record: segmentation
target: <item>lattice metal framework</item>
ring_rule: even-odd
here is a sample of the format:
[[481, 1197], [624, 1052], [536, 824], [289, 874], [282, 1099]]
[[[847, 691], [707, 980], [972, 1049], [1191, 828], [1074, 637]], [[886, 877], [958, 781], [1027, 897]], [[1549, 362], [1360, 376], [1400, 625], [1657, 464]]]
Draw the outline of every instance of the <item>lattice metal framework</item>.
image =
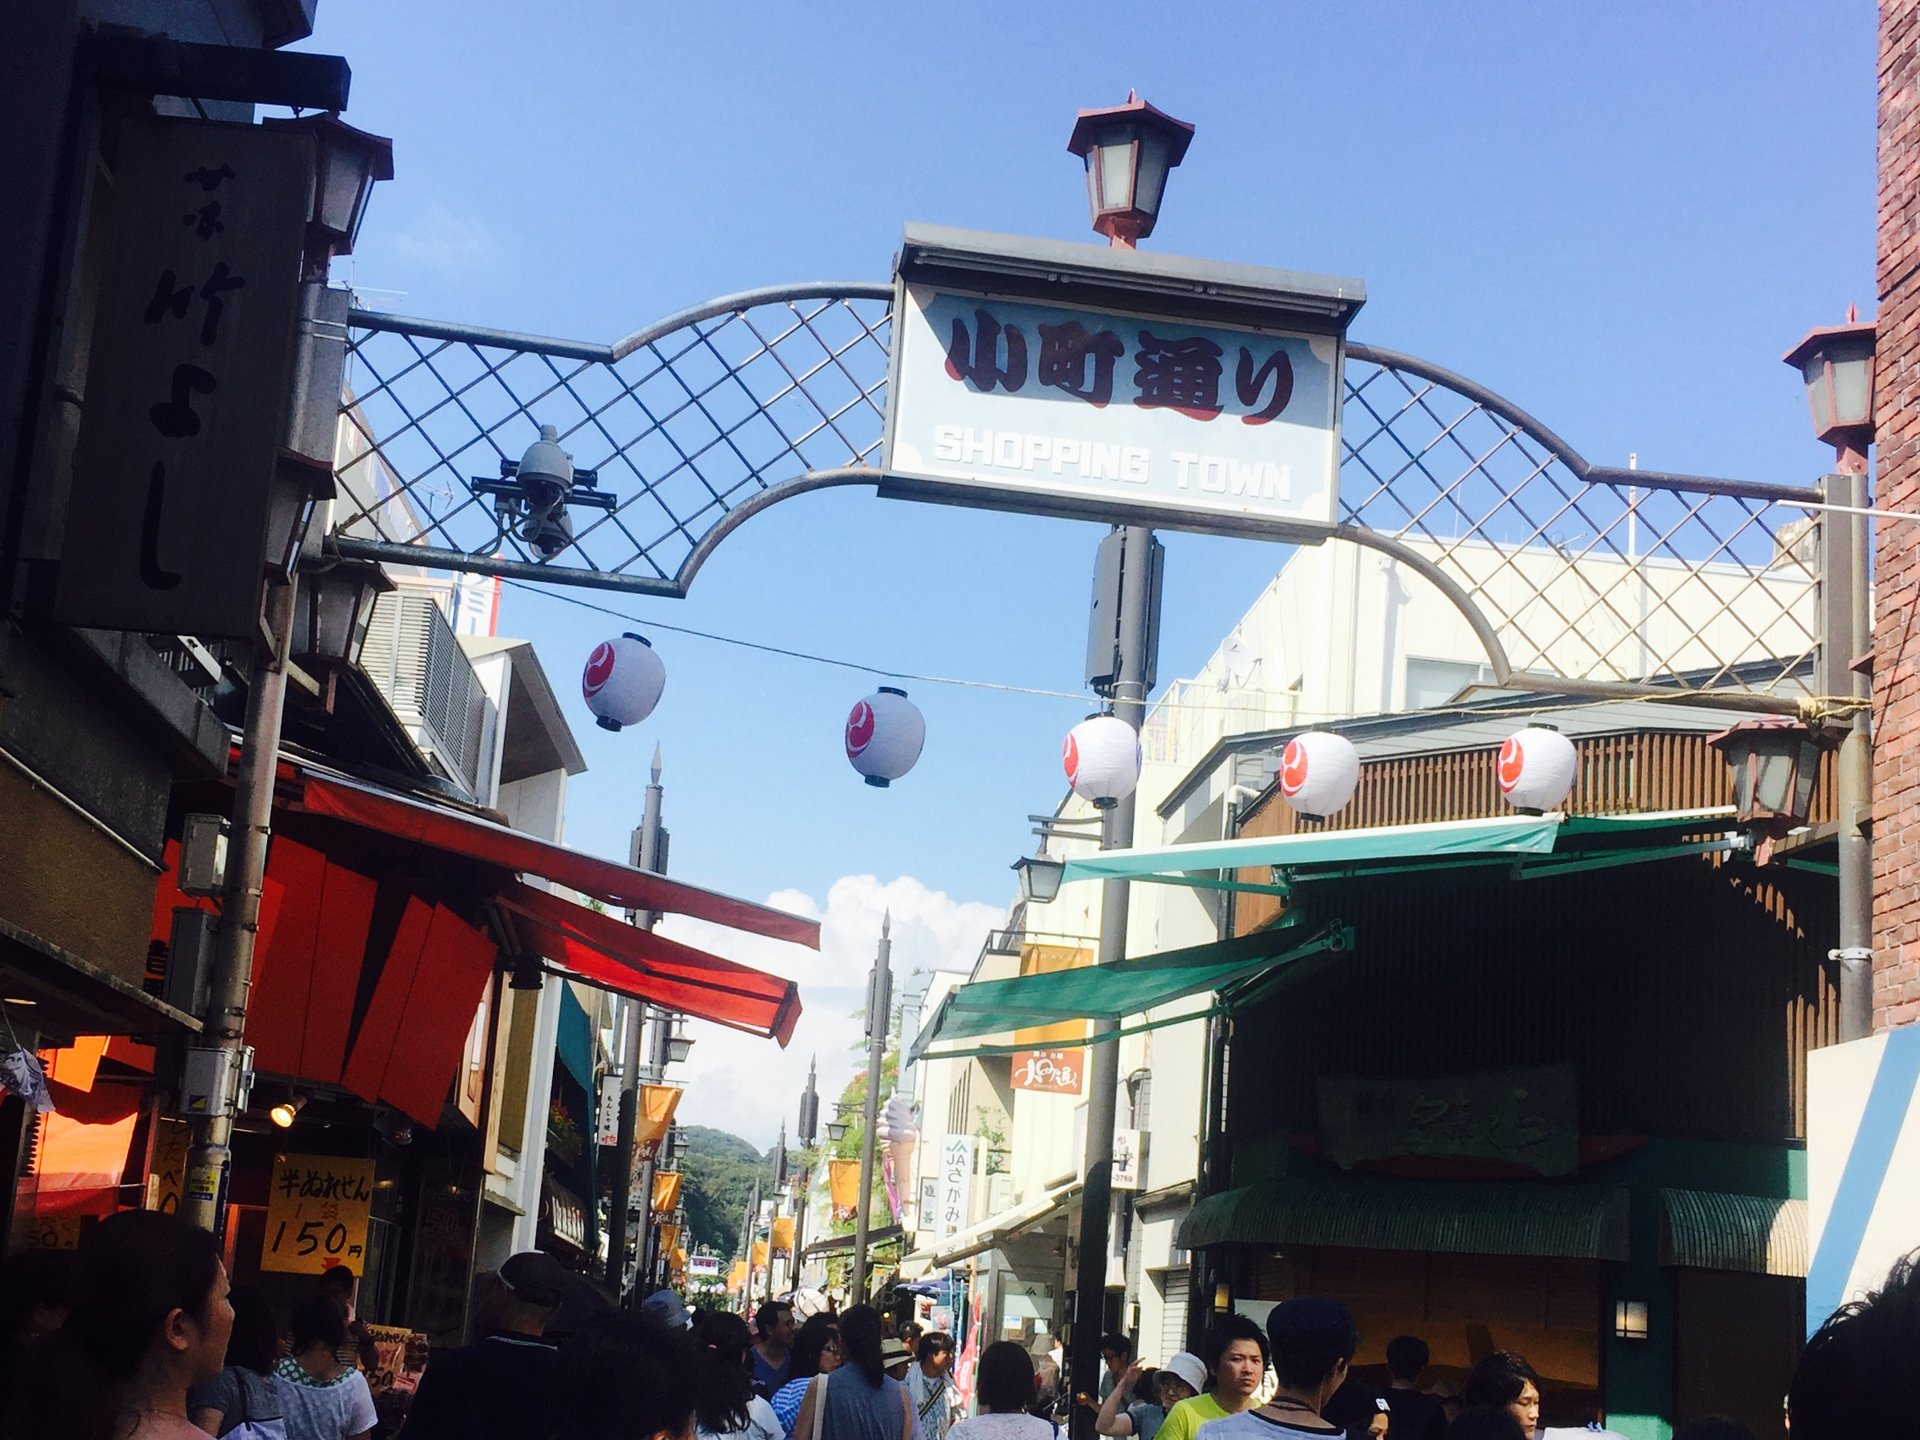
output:
[[[820, 284], [746, 292], [674, 316], [609, 347], [354, 312], [335, 528], [344, 550], [377, 558], [669, 596], [682, 595], [711, 549], [743, 518], [790, 493], [878, 480], [890, 338], [890, 285]], [[1703, 690], [1794, 691], [1818, 643], [1813, 527], [1774, 502], [1818, 492], [1597, 469], [1523, 411], [1463, 378], [1409, 357], [1351, 344], [1345, 382], [1341, 537], [1389, 550], [1464, 610], [1486, 644], [1494, 672], [1625, 693], [1664, 685]], [[501, 522], [471, 481], [497, 478], [543, 426], [556, 426], [568, 451], [620, 500], [613, 511], [576, 510], [573, 547], [545, 561]]]

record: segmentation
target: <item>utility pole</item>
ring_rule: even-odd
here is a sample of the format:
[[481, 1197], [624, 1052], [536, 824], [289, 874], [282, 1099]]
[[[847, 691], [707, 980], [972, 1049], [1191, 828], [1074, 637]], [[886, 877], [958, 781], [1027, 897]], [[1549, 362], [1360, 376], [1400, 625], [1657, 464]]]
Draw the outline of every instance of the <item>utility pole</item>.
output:
[[770, 1172], [772, 1195], [772, 1213], [775, 1223], [770, 1227], [768, 1247], [768, 1260], [765, 1298], [770, 1302], [774, 1295], [774, 1284], [775, 1258], [773, 1252], [774, 1230], [777, 1226], [787, 1170], [786, 1127], [784, 1119], [781, 1123], [778, 1141], [770, 1157]]
[[811, 1177], [810, 1155], [818, 1132], [817, 1056], [810, 1059], [809, 1077], [801, 1098], [797, 1134], [802, 1147], [799, 1194], [796, 1206], [794, 1248], [791, 1269], [792, 1287], [799, 1288], [802, 1276], [802, 1259], [807, 1211], [810, 1197]]
[[[741, 1238], [741, 1256], [746, 1266], [746, 1274], [742, 1289], [742, 1301], [744, 1306], [750, 1309], [752, 1301], [752, 1242], [756, 1228], [761, 1200], [761, 1179], [756, 1175], [743, 1218]], [[769, 1266], [772, 1256], [769, 1252]]]
[[[1111, 1179], [1118, 1071], [1117, 1021], [1101, 1020], [1092, 1023], [1087, 1052], [1088, 1101], [1079, 1245], [1070, 1357], [1071, 1395], [1098, 1395], [1111, 1217]], [[1124, 529], [1116, 627], [1117, 659], [1111, 693], [1113, 712], [1137, 732], [1141, 729], [1153, 665], [1156, 541], [1148, 527], [1130, 526]], [[1127, 947], [1129, 884], [1125, 879], [1103, 881], [1098, 962], [1104, 966], [1125, 958]], [[1133, 843], [1136, 797], [1131, 793], [1103, 812], [1102, 850], [1126, 848]], [[1071, 1428], [1078, 1440], [1092, 1436], [1093, 1411], [1075, 1403]]]
[[880, 1090], [888, 1030], [891, 993], [890, 956], [890, 910], [885, 912], [875, 961], [870, 980], [866, 1018], [868, 1046], [868, 1080], [864, 1109], [864, 1131], [861, 1150], [860, 1187], [856, 1209], [853, 1266], [851, 1289], [853, 1303], [866, 1303], [868, 1282], [869, 1217], [874, 1168]]
[[285, 708], [296, 581], [265, 586], [263, 621], [266, 635], [253, 645], [241, 747], [236, 770], [235, 795], [207, 1008], [200, 1042], [188, 1049], [182, 1089], [204, 1097], [205, 1110], [192, 1118], [190, 1144], [180, 1206], [180, 1215], [206, 1231], [220, 1234], [231, 1162], [231, 1136], [247, 1063], [244, 1034], [271, 828], [275, 776]]
[[[636, 1000], [626, 1004], [617, 1151], [606, 1283], [632, 1309], [638, 1297], [625, 1286], [629, 1224], [628, 1213], [633, 1201], [633, 1162], [636, 1139], [642, 1037], [647, 1007]], [[662, 795], [662, 759], [660, 747], [656, 745], [644, 798], [642, 823], [634, 833], [629, 856], [643, 870], [654, 871], [658, 861]], [[658, 914], [647, 909], [628, 912], [629, 923], [652, 931]], [[651, 1176], [642, 1189], [644, 1207], [642, 1237], [651, 1212]], [[633, 1291], [642, 1288], [638, 1272]], [[635, 1248], [644, 1258], [644, 1243]]]
[[[1852, 669], [1852, 662], [1872, 649], [1869, 517], [1861, 514], [1829, 511], [1820, 517], [1822, 540], [1822, 582], [1839, 591], [1823, 608], [1824, 640], [1833, 657], [1822, 665], [1829, 695], [1851, 695], [1853, 703], [1836, 759], [1839, 870], [1838, 945], [1829, 956], [1838, 966], [1838, 1017], [1840, 1041], [1864, 1038], [1873, 1033], [1872, 723], [1870, 678]], [[1839, 471], [1821, 482], [1826, 503], [1858, 511], [1869, 506], [1865, 444], [1835, 443]]]

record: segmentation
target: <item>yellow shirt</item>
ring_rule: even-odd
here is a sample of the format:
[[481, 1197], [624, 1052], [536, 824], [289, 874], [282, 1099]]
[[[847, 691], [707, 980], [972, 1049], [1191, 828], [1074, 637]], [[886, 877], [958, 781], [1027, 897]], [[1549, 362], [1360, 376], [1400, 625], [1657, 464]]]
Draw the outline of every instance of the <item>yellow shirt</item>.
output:
[[1156, 1440], [1193, 1440], [1197, 1431], [1213, 1421], [1226, 1418], [1229, 1413], [1218, 1404], [1211, 1394], [1203, 1394], [1180, 1401], [1172, 1407], [1156, 1436]]

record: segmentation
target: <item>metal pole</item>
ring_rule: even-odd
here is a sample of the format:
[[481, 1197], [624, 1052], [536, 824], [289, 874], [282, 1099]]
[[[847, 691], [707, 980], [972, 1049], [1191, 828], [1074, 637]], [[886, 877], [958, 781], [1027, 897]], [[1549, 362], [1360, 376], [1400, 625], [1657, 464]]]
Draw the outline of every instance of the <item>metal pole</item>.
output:
[[223, 883], [222, 906], [203, 1033], [195, 1050], [221, 1053], [221, 1090], [209, 1113], [194, 1116], [180, 1214], [205, 1230], [220, 1234], [231, 1161], [230, 1140], [238, 1101], [237, 1084], [243, 1060], [245, 1023], [271, 827], [275, 776], [284, 713], [296, 581], [267, 586], [262, 607], [267, 639], [254, 646]]
[[[633, 1198], [633, 1159], [636, 1140], [642, 1034], [646, 1006], [628, 1000], [623, 1050], [616, 1167], [605, 1283], [631, 1309], [636, 1298], [625, 1285], [629, 1229], [628, 1214]], [[643, 870], [654, 870], [657, 866], [662, 795], [662, 755], [657, 744], [644, 797], [642, 822], [635, 834], [631, 853], [633, 861]], [[630, 910], [629, 922], [650, 931], [658, 919], [655, 911]], [[649, 1186], [645, 1193], [649, 1209], [652, 1195]]]
[[756, 1176], [743, 1218], [741, 1255], [746, 1265], [746, 1274], [742, 1288], [742, 1299], [743, 1309], [751, 1309], [752, 1297], [752, 1243], [757, 1224], [761, 1198], [761, 1180]]
[[[1087, 1063], [1088, 1100], [1079, 1246], [1070, 1359], [1070, 1395], [1098, 1395], [1101, 1360], [1099, 1342], [1103, 1331], [1111, 1208], [1111, 1171], [1118, 1077], [1117, 1021], [1101, 1020], [1092, 1024]], [[1126, 527], [1118, 620], [1119, 662], [1112, 700], [1114, 713], [1137, 732], [1144, 718], [1152, 618], [1152, 531], [1146, 527]], [[1125, 879], [1103, 881], [1098, 962], [1105, 966], [1126, 956], [1130, 885]], [[1125, 848], [1133, 842], [1136, 797], [1129, 795], [1104, 812], [1102, 850]], [[1071, 1408], [1073, 1434], [1080, 1440], [1093, 1436], [1094, 1411], [1076, 1403]]]
[[[659, 1146], [643, 1161], [640, 1178], [642, 1216], [636, 1248], [637, 1268], [635, 1290], [651, 1292], [655, 1253], [656, 1222], [653, 1201], [656, 1177], [659, 1172]], [[650, 1006], [643, 1013], [652, 1026], [644, 1064], [641, 1070], [642, 1080], [658, 1083], [663, 1077], [668, 1055], [668, 1038], [672, 1017], [669, 1012]], [[664, 1145], [670, 1137], [670, 1132], [660, 1143]]]
[[[1828, 667], [1830, 675], [1844, 678], [1855, 705], [1837, 757], [1839, 897], [1838, 947], [1831, 953], [1839, 968], [1839, 1038], [1844, 1042], [1873, 1034], [1874, 990], [1873, 966], [1872, 749], [1870, 677], [1851, 670], [1848, 663], [1871, 649], [1870, 518], [1854, 513], [1844, 518], [1823, 514], [1821, 524], [1842, 523], [1847, 527], [1848, 579], [1846, 651], [1839, 664]], [[1840, 473], [1828, 478], [1828, 500], [1860, 510], [1867, 506], [1866, 455], [1849, 446], [1839, 449]]]
[[817, 1134], [818, 1099], [817, 1090], [817, 1057], [810, 1058], [809, 1077], [801, 1101], [797, 1132], [802, 1148], [799, 1193], [795, 1208], [795, 1232], [790, 1274], [792, 1288], [799, 1289], [802, 1279], [802, 1255], [811, 1182], [811, 1154]]
[[875, 1163], [879, 1101], [890, 1010], [890, 910], [883, 915], [883, 924], [869, 987], [867, 1012], [868, 1070], [861, 1155], [860, 1184], [856, 1212], [851, 1293], [854, 1304], [866, 1302], [869, 1276], [868, 1251], [870, 1227], [869, 1215]]

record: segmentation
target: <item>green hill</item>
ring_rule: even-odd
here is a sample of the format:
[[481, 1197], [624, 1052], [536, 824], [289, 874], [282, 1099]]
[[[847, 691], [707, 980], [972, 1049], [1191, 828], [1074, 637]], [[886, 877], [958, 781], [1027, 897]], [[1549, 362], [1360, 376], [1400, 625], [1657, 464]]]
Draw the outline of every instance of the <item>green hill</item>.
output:
[[738, 1135], [696, 1125], [683, 1128], [688, 1144], [681, 1167], [686, 1176], [682, 1193], [692, 1244], [690, 1248], [718, 1253], [730, 1258], [736, 1254], [745, 1209], [754, 1181], [767, 1175], [767, 1157]]

